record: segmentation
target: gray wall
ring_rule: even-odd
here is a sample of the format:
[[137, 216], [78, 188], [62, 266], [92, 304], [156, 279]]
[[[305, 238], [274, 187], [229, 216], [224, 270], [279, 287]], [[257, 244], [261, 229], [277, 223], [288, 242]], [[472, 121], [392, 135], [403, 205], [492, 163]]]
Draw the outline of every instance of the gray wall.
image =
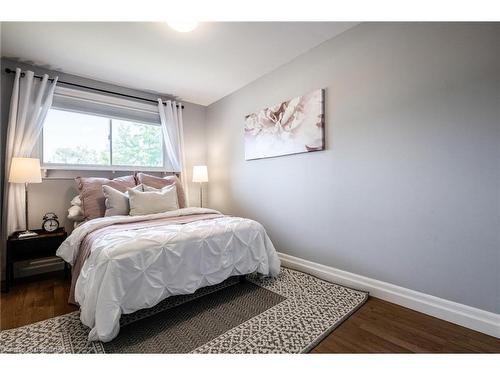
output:
[[[500, 314], [500, 128], [499, 97], [500, 89], [499, 24], [405, 23], [366, 23], [358, 26], [326, 42], [278, 69], [208, 107], [207, 114], [208, 144], [208, 162], [210, 175], [209, 204], [228, 213], [254, 218], [264, 224], [278, 251]], [[250, 161], [244, 161], [243, 123], [244, 115], [316, 88], [326, 88], [327, 151]]]
[[[47, 212], [55, 212], [70, 233], [72, 227], [72, 222], [66, 218], [70, 200], [78, 193], [73, 178], [77, 176], [101, 176], [111, 178], [129, 173], [123, 172], [113, 174], [109, 172], [75, 171], [62, 172], [58, 171], [50, 173], [48, 179], [44, 179], [42, 183], [30, 185], [29, 196], [30, 200], [29, 215], [30, 228], [40, 228], [43, 215]], [[81, 84], [148, 98], [156, 99], [159, 95], [168, 99], [168, 95], [155, 94], [121, 87], [49, 70], [10, 59], [2, 58], [0, 75], [1, 79], [1, 137], [2, 171], [4, 170], [3, 157], [5, 150], [5, 140], [7, 128], [9, 106], [14, 74], [5, 74], [5, 68], [21, 67], [23, 70], [30, 69], [39, 74], [47, 73], [51, 76], [58, 75], [60, 80]], [[205, 117], [206, 107], [190, 103], [184, 103], [185, 107], [183, 112], [185, 147], [187, 158], [188, 180], [191, 182], [192, 166], [198, 164], [206, 164]], [[198, 184], [189, 183], [190, 205], [198, 205]], [[4, 258], [3, 246], [0, 246], [2, 261]], [[52, 179], [49, 177], [54, 175], [57, 179]]]

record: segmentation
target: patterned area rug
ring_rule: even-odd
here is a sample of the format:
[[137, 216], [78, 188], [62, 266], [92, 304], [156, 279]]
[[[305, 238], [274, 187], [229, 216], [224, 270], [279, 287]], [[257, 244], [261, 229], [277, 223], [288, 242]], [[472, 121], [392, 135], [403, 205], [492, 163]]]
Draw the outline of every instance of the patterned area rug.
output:
[[22, 327], [0, 332], [0, 353], [297, 353], [308, 352], [363, 304], [368, 297], [367, 293], [336, 285], [297, 271], [283, 268], [278, 278], [273, 279], [250, 275], [243, 284], [233, 277], [218, 285], [204, 288], [192, 295], [169, 298], [151, 309], [142, 310], [122, 317], [120, 334], [110, 343], [92, 342], [86, 341], [89, 329], [80, 323], [78, 311]]

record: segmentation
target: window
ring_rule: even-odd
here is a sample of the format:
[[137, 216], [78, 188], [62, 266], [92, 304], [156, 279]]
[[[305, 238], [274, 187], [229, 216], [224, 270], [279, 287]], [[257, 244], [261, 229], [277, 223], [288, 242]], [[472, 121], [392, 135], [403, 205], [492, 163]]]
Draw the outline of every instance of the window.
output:
[[52, 108], [48, 112], [43, 128], [42, 143], [43, 163], [45, 167], [96, 167], [96, 169], [118, 169], [128, 167], [137, 167], [155, 169], [165, 169], [165, 159], [161, 126], [159, 124], [131, 121], [113, 118], [107, 116], [82, 113]]

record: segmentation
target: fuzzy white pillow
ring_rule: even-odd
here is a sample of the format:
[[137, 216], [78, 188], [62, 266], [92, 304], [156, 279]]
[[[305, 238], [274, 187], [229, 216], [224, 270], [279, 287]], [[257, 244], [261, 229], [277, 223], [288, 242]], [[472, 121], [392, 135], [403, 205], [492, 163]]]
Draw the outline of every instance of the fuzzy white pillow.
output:
[[68, 210], [68, 219], [69, 219], [76, 222], [85, 220], [84, 219], [84, 216], [83, 211], [80, 206], [76, 205], [72, 205]]
[[81, 200], [79, 195], [75, 196], [71, 201], [70, 204], [73, 206], [81, 206]]
[[130, 209], [129, 215], [134, 216], [152, 214], [165, 212], [179, 209], [176, 186], [174, 184], [165, 187], [160, 191], [144, 191], [146, 192], [135, 191], [132, 189], [128, 189]]

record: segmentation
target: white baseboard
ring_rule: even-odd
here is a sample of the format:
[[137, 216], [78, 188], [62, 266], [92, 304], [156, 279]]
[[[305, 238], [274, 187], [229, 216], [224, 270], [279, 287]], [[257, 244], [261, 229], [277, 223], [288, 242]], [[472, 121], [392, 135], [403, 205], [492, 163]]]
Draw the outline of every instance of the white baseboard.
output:
[[483, 310], [447, 300], [395, 285], [323, 265], [279, 252], [279, 256], [284, 266], [311, 274], [322, 279], [357, 289], [367, 291], [370, 295], [420, 312], [496, 337], [500, 339], [500, 315]]

